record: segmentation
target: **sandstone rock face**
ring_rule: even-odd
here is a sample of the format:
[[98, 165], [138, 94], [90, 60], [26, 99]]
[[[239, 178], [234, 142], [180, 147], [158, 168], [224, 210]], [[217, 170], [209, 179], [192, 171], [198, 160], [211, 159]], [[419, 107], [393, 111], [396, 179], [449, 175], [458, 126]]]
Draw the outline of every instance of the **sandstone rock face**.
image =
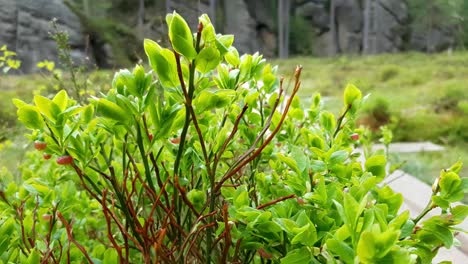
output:
[[49, 33], [51, 31], [50, 22], [53, 18], [57, 18], [60, 28], [66, 30], [69, 34], [69, 41], [72, 48], [72, 56], [82, 59], [86, 57], [85, 48], [85, 41], [81, 31], [80, 20], [59, 0], [0, 0], [0, 46], [6, 44], [10, 50], [17, 52], [19, 58], [22, 62], [21, 72], [28, 73], [33, 72], [37, 70], [36, 63], [44, 59], [57, 61], [57, 50], [54, 41], [50, 38]]

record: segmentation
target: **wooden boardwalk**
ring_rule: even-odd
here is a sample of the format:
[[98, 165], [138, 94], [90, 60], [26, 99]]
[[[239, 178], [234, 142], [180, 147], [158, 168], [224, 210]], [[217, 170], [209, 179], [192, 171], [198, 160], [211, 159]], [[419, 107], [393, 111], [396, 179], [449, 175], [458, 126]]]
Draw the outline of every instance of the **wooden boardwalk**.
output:
[[[426, 206], [431, 196], [432, 190], [431, 186], [428, 185], [417, 178], [400, 170], [397, 170], [390, 175], [384, 180], [383, 184], [390, 186], [393, 190], [402, 194], [404, 198], [404, 202], [400, 211], [409, 210], [412, 218], [414, 218], [422, 212]], [[451, 249], [441, 248], [437, 256], [433, 261], [433, 263], [438, 263], [445, 260], [450, 261], [454, 264], [468, 264], [468, 235], [464, 233], [459, 233], [456, 238], [460, 241], [460, 247], [452, 247]], [[413, 143], [393, 143], [389, 145], [389, 153], [415, 153], [420, 152], [443, 151], [444, 147], [428, 142], [417, 142]], [[428, 218], [435, 215], [441, 211], [435, 209], [428, 214], [424, 219]], [[468, 231], [468, 219], [458, 226]], [[377, 144], [372, 148], [375, 150], [384, 148], [384, 145]]]

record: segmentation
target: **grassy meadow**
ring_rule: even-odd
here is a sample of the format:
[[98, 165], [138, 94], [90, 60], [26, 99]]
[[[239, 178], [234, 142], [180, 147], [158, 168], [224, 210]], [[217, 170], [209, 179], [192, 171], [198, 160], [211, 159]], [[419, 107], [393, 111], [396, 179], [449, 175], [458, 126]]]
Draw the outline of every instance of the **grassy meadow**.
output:
[[342, 91], [347, 83], [353, 83], [366, 94], [371, 94], [361, 114], [361, 122], [376, 130], [379, 125], [387, 124], [392, 130], [394, 135], [394, 141], [430, 141], [442, 145], [446, 148], [446, 152], [403, 154], [391, 154], [392, 162], [397, 163], [404, 163], [401, 168], [430, 184], [438, 176], [441, 169], [450, 165], [460, 159], [464, 162], [465, 167], [460, 176], [468, 176], [468, 52], [456, 52], [451, 54], [443, 53], [430, 55], [418, 53], [408, 53], [359, 57], [317, 58], [306, 58], [302, 57], [274, 62], [279, 65], [280, 71], [287, 77], [297, 64], [303, 65], [302, 86], [300, 93], [301, 98], [309, 98], [314, 92], [319, 92], [327, 99], [328, 107], [333, 111], [338, 111], [342, 106]]
[[[305, 105], [314, 92], [320, 92], [325, 100], [327, 108], [337, 113], [343, 105], [341, 95], [346, 83], [353, 83], [366, 94], [371, 94], [362, 112], [359, 122], [372, 128], [378, 133], [379, 125], [388, 125], [394, 133], [394, 141], [431, 141], [445, 146], [447, 151], [436, 153], [421, 153], [398, 155], [391, 155], [394, 163], [404, 162], [403, 169], [429, 183], [437, 176], [440, 170], [461, 159], [466, 166], [460, 176], [468, 176], [468, 52], [456, 52], [452, 54], [443, 53], [432, 55], [409, 53], [360, 57], [315, 58], [300, 57], [283, 60], [274, 60], [273, 64], [279, 64], [279, 72], [287, 78], [291, 76], [296, 64], [303, 65], [302, 87], [299, 93]], [[16, 111], [10, 99], [17, 97], [30, 102], [34, 93], [48, 94], [59, 86], [49, 75], [37, 74], [24, 76], [0, 76], [0, 141], [0, 168], [5, 166], [13, 172], [20, 162], [23, 155], [31, 146], [25, 145], [24, 130], [16, 124]], [[111, 86], [113, 71], [97, 71], [90, 74], [87, 86], [93, 89], [107, 89]]]

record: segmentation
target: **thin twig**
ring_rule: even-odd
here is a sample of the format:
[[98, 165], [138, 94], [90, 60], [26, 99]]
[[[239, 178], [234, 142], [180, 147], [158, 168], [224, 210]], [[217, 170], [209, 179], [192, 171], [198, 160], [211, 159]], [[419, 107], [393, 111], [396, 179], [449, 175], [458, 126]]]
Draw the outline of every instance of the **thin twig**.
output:
[[274, 200], [261, 205], [257, 206], [257, 209], [263, 209], [269, 206], [273, 205], [282, 201], [296, 197], [295, 193], [290, 195], [284, 196]]
[[62, 214], [58, 211], [57, 214], [57, 216], [61, 221], [66, 229], [67, 235], [69, 242], [73, 243], [83, 254], [89, 263], [93, 264], [94, 263], [84, 247], [74, 239], [72, 232], [72, 228], [69, 222], [64, 218]]
[[105, 221], [106, 219], [107, 231], [107, 236], [109, 239], [109, 240], [113, 246], [116, 250], [119, 258], [119, 262], [122, 262], [123, 260], [122, 252], [122, 248], [118, 245], [114, 238], [112, 234], [112, 225], [111, 220], [109, 215], [107, 205], [106, 207], [105, 200], [106, 202], [107, 189], [104, 189], [102, 193], [103, 193], [103, 202], [102, 207], [104, 215]]
[[231, 237], [229, 221], [228, 216], [228, 204], [226, 203], [224, 203], [223, 208], [223, 217], [225, 228], [224, 233], [225, 243], [223, 252], [222, 259], [221, 263], [227, 263], [227, 258], [229, 254], [229, 248], [231, 247], [232, 241]]

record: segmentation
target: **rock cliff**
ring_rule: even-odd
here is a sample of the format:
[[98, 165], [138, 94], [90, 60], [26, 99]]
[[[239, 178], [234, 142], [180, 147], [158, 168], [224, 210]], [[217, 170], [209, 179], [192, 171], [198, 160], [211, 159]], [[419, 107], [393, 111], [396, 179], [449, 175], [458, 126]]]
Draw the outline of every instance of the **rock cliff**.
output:
[[82, 59], [87, 57], [86, 51], [85, 40], [79, 20], [76, 15], [65, 6], [61, 0], [0, 0], [0, 46], [7, 44], [9, 49], [17, 52], [18, 59], [22, 60], [22, 66], [21, 71], [27, 73], [35, 71], [37, 62], [45, 59], [57, 61], [57, 51], [55, 43], [50, 37], [49, 33], [51, 29], [50, 25], [52, 18], [57, 18], [59, 27], [65, 30], [69, 33], [70, 46], [72, 47], [72, 56]]
[[[178, 10], [195, 30], [197, 18], [201, 13], [216, 14], [216, 28], [220, 32], [236, 35], [235, 45], [241, 53], [259, 51], [267, 57], [274, 57], [277, 53], [277, 17], [278, 13], [275, 1], [267, 0], [178, 0], [156, 1], [152, 4], [147, 3], [147, 11], [144, 17], [145, 26], [141, 35], [131, 32], [135, 28], [137, 14], [132, 10], [120, 10], [120, 17], [127, 17], [119, 21], [123, 26], [115, 27], [115, 34], [110, 37], [97, 27], [94, 21], [94, 28], [78, 9], [71, 10], [62, 0], [0, 0], [0, 45], [7, 44], [9, 49], [17, 52], [19, 59], [23, 62], [21, 71], [26, 73], [35, 71], [37, 62], [45, 59], [57, 61], [56, 47], [49, 35], [51, 18], [57, 18], [60, 27], [69, 31], [73, 57], [82, 59], [88, 57], [102, 67], [111, 67], [119, 64], [115, 57], [123, 57], [122, 52], [127, 54], [130, 61], [143, 57], [127, 49], [117, 50], [121, 45], [114, 42], [112, 38], [127, 35], [131, 41], [139, 42], [143, 36], [164, 41], [165, 31], [164, 16], [167, 11]], [[407, 0], [289, 0], [291, 9], [286, 11], [297, 21], [301, 21], [300, 25], [310, 33], [297, 32], [298, 28], [290, 28], [295, 41], [303, 41], [302, 45], [308, 48], [316, 56], [330, 56], [338, 54], [373, 54], [409, 50], [436, 51], [449, 48], [454, 44], [453, 32], [448, 28], [434, 29], [427, 32], [411, 26], [408, 9]], [[129, 28], [122, 32], [124, 26]]]

